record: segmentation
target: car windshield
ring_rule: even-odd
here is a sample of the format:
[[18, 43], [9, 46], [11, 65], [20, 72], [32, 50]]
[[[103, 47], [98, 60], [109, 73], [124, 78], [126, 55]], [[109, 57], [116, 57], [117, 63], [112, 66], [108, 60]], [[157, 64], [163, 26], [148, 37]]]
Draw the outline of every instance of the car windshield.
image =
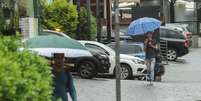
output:
[[95, 43], [97, 44], [91, 43], [87, 43], [86, 42], [85, 47], [95, 49], [100, 51], [101, 52], [109, 55], [109, 53], [112, 53], [113, 55], [114, 51], [115, 50], [113, 50], [109, 47], [101, 43]]
[[[136, 45], [120, 45], [120, 53], [125, 54], [131, 54], [142, 53], [143, 51], [141, 47], [142, 46]], [[112, 48], [115, 49], [115, 45], [108, 45]]]
[[106, 53], [98, 49], [87, 47], [88, 50], [93, 52], [98, 53], [104, 55], [108, 55]]

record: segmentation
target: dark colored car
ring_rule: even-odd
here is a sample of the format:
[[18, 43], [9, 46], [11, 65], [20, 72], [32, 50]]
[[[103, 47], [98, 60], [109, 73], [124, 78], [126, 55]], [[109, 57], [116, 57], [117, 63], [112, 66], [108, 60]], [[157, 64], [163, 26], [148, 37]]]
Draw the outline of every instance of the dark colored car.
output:
[[168, 42], [167, 43], [167, 52], [166, 56], [168, 60], [173, 61], [177, 59], [179, 57], [181, 57], [189, 53], [188, 40], [186, 40], [186, 36], [184, 34], [177, 30], [169, 29], [165, 27], [161, 27], [160, 30], [160, 40]]

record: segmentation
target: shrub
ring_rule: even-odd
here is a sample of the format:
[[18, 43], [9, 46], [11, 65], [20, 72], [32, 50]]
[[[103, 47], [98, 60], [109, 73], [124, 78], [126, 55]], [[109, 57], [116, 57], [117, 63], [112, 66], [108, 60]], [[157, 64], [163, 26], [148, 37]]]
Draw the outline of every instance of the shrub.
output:
[[57, 28], [61, 29], [61, 31], [65, 32], [67, 34], [72, 37], [75, 37], [75, 33], [77, 26], [78, 22], [77, 17], [78, 19], [78, 14], [75, 6], [67, 1], [68, 0], [54, 0], [51, 4], [43, 5], [45, 6], [42, 14], [41, 15], [41, 22], [43, 26], [43, 28], [55, 30]]
[[21, 52], [17, 51], [17, 47], [18, 47], [20, 43], [18, 39], [15, 38], [17, 37], [0, 37], [0, 73], [0, 101], [51, 101], [53, 87], [52, 89], [52, 78], [51, 69], [48, 65], [46, 60], [45, 59], [38, 56], [29, 52], [30, 51], [25, 51]]
[[81, 6], [80, 14], [79, 25], [80, 23], [80, 28], [81, 32], [80, 30], [83, 39], [86, 40], [94, 40], [96, 37], [97, 30], [96, 19], [93, 15], [91, 15], [91, 19], [90, 23], [91, 21], [90, 29], [90, 33], [88, 33], [89, 31], [88, 32], [89, 27], [86, 18], [87, 20], [87, 12], [86, 8], [82, 7]]

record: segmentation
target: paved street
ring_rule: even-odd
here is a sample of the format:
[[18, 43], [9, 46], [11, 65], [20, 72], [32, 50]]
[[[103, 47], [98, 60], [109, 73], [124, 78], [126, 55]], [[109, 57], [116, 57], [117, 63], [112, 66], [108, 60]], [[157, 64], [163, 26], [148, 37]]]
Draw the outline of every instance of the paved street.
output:
[[[166, 68], [166, 73], [163, 78], [163, 82], [156, 82], [155, 81], [154, 86], [147, 86], [148, 83], [144, 81], [130, 80], [122, 80], [122, 101], [196, 101], [201, 100], [201, 75], [200, 77], [201, 71], [201, 49], [192, 49], [190, 53], [190, 54], [178, 59], [176, 62], [169, 62], [169, 64]], [[76, 78], [75, 81], [77, 89], [78, 95], [78, 100], [81, 101], [115, 101], [115, 80], [113, 79], [97, 78], [98, 79], [88, 80]]]

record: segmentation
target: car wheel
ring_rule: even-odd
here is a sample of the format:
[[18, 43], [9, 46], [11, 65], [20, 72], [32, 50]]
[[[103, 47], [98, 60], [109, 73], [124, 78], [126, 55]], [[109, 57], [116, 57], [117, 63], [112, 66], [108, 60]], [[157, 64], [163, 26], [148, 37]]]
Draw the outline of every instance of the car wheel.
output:
[[[120, 68], [121, 66], [120, 71], [120, 75], [121, 79], [128, 79], [132, 77], [132, 71], [129, 65], [127, 64], [120, 64]], [[113, 73], [114, 71], [114, 75], [115, 77], [116, 70], [115, 68], [114, 70]]]
[[167, 59], [171, 61], [175, 61], [177, 58], [177, 51], [174, 49], [168, 49], [167, 55]]
[[78, 71], [81, 77], [86, 79], [90, 79], [96, 76], [97, 72], [95, 66], [95, 64], [93, 62], [89, 61], [84, 61], [80, 63], [78, 69]]

